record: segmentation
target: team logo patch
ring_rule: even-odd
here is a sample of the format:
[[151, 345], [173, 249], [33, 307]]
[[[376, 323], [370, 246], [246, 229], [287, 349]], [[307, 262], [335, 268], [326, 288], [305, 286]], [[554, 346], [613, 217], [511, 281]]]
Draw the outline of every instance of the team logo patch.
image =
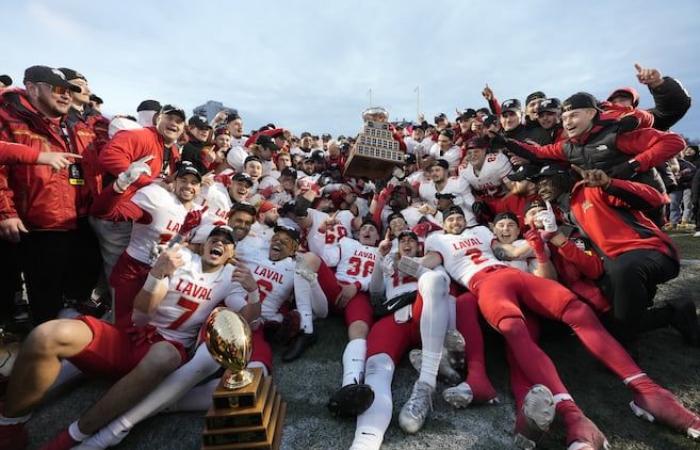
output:
[[599, 151], [607, 150], [608, 148], [608, 146], [603, 144], [596, 146], [596, 150]]
[[582, 208], [584, 213], [594, 205], [588, 200], [587, 200], [582, 204]]

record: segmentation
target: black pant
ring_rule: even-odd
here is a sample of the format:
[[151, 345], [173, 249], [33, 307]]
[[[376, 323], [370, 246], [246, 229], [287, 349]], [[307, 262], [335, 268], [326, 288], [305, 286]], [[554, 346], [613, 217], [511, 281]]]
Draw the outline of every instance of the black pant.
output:
[[678, 261], [658, 251], [642, 249], [625, 252], [614, 259], [604, 258], [605, 276], [603, 280], [603, 290], [611, 300], [613, 307], [613, 318], [620, 329], [615, 330], [619, 338], [623, 340], [631, 340], [639, 332], [658, 328], [669, 325], [674, 310], [667, 305], [653, 307], [653, 301], [657, 290], [656, 286], [674, 278], [678, 275], [680, 266]]
[[20, 266], [18, 256], [17, 245], [8, 241], [0, 240], [0, 323], [7, 322], [13, 317], [15, 310], [15, 294], [21, 290], [22, 284]]
[[29, 306], [34, 325], [56, 318], [66, 299], [85, 301], [89, 298], [98, 278], [101, 267], [98, 242], [86, 219], [80, 219], [77, 230], [63, 231], [34, 231], [22, 236], [19, 246], [21, 267], [25, 276], [29, 301]]

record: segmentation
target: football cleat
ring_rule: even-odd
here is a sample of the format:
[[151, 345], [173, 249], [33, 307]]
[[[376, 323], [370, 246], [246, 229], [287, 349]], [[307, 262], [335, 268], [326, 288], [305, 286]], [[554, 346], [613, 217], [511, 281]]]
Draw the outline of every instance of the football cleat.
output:
[[446, 332], [444, 343], [444, 347], [448, 352], [452, 352], [456, 353], [458, 352], [463, 353], [465, 350], [465, 339], [459, 331], [455, 329], [451, 329]]
[[458, 409], [466, 408], [472, 403], [474, 396], [471, 388], [465, 381], [455, 386], [445, 389], [442, 394], [445, 401], [454, 407]]
[[[447, 384], [454, 385], [460, 382], [463, 378], [451, 365], [449, 359], [448, 352], [443, 350], [438, 369], [438, 375], [439, 379]], [[422, 361], [422, 350], [418, 349], [414, 349], [409, 352], [409, 360], [416, 371], [420, 374]]]
[[366, 384], [355, 383], [344, 386], [335, 392], [331, 398], [327, 406], [332, 416], [337, 417], [354, 417], [363, 413], [371, 406], [374, 400], [374, 393], [371, 387]]
[[435, 389], [428, 384], [419, 380], [415, 383], [410, 397], [401, 409], [398, 420], [400, 426], [406, 433], [413, 434], [417, 432], [422, 428], [429, 413], [432, 408], [432, 395]]
[[581, 413], [576, 419], [567, 423], [567, 450], [607, 450], [612, 448], [604, 435], [593, 422]]
[[656, 421], [667, 426], [685, 433], [692, 439], [700, 439], [700, 417], [683, 406], [675, 397], [672, 393], [658, 385], [657, 388], [648, 392], [643, 393], [639, 392], [635, 393], [634, 400], [630, 402], [630, 406], [634, 414], [650, 422]]
[[284, 362], [291, 362], [301, 357], [305, 350], [312, 346], [316, 341], [318, 336], [314, 333], [300, 333], [295, 337], [294, 337], [289, 346], [281, 357]]
[[523, 404], [520, 410], [516, 412], [515, 436], [514, 441], [516, 447], [523, 449], [530, 450], [535, 448], [537, 443], [549, 429], [555, 418], [555, 404], [553, 394], [546, 386], [538, 384], [533, 386], [528, 392], [523, 400]]

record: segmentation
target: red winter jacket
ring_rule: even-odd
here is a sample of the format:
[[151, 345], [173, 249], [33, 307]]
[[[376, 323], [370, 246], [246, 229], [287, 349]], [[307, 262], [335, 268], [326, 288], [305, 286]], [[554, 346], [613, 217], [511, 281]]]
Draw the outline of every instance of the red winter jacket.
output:
[[600, 120], [618, 120], [621, 118], [628, 116], [634, 116], [639, 122], [638, 128], [652, 128], [654, 124], [654, 116], [647, 111], [635, 108], [631, 106], [621, 106], [607, 101], [600, 104], [600, 106], [603, 110], [600, 116]]
[[85, 149], [82, 161], [86, 185], [89, 189], [93, 199], [101, 192], [103, 183], [102, 176], [98, 161], [99, 154], [109, 140], [108, 131], [109, 121], [103, 116], [99, 112], [90, 110], [87, 114], [82, 114], [72, 109], [68, 117], [68, 122], [74, 132], [75, 137], [81, 147]]
[[[155, 127], [148, 127], [141, 129], [119, 131], [100, 152], [98, 159], [99, 165], [105, 179], [105, 183], [113, 181], [119, 174], [127, 169], [130, 164], [146, 156], [152, 155], [154, 157], [148, 163], [151, 169], [151, 176], [142, 175], [136, 182], [132, 184], [124, 195], [124, 199], [130, 199], [136, 190], [148, 184], [155, 178], [159, 178], [164, 163], [163, 159], [165, 146], [162, 137], [157, 131]], [[180, 154], [177, 145], [170, 145], [169, 174], [175, 174], [175, 165], [180, 158]]]
[[570, 204], [571, 212], [582, 231], [591, 241], [601, 255], [610, 258], [615, 258], [621, 254], [632, 250], [647, 249], [658, 251], [678, 260], [678, 252], [672, 240], [649, 219], [640, 211], [657, 208], [669, 202], [668, 196], [647, 185], [613, 178], [608, 189], [585, 187], [580, 181], [572, 190]]
[[29, 164], [35, 164], [40, 153], [39, 149], [34, 148], [21, 144], [0, 141], [0, 165]]
[[[89, 201], [89, 189], [85, 186], [76, 186], [69, 184], [68, 168], [57, 171], [46, 165], [24, 165], [0, 166], [0, 220], [19, 217], [29, 230], [68, 230], [77, 228], [77, 220], [87, 208]], [[67, 141], [62, 133], [60, 120], [48, 119], [37, 111], [30, 102], [24, 89], [5, 89], [0, 95], [0, 141], [22, 144], [32, 148], [29, 154], [15, 158], [23, 162], [36, 160], [39, 152], [72, 152], [83, 155], [85, 150], [80, 140], [76, 138], [74, 131], [67, 128]]]

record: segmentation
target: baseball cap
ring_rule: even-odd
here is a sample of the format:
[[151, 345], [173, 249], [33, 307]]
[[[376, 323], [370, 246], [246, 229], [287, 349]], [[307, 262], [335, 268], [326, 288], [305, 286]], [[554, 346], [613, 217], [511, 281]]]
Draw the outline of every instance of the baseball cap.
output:
[[6, 86], [8, 86], [12, 85], [13, 81], [11, 77], [8, 75], [0, 75], [0, 83], [1, 83]]
[[508, 211], [503, 212], [499, 213], [494, 217], [493, 222], [494, 224], [498, 222], [503, 219], [509, 219], [515, 222], [515, 223], [519, 223], [519, 221], [517, 215], [512, 212]]
[[213, 228], [207, 237], [210, 237], [220, 235], [227, 237], [232, 243], [236, 242], [234, 230], [230, 227], [226, 225], [221, 225]]
[[226, 135], [231, 136], [231, 133], [229, 129], [225, 126], [220, 126], [215, 129], [214, 134], [215, 136]]
[[489, 114], [488, 115], [484, 117], [483, 122], [484, 126], [488, 127], [494, 124], [498, 123], [498, 119], [495, 115]]
[[539, 198], [535, 198], [526, 204], [524, 210], [523, 208], [523, 213], [525, 213], [531, 209], [535, 207], [542, 208], [546, 208], [546, 204], [543, 200]]
[[519, 112], [522, 110], [521, 102], [517, 99], [508, 99], [502, 103], [501, 108], [502, 112], [508, 111]]
[[427, 168], [431, 168], [437, 165], [438, 166], [445, 168], [443, 169], [448, 169], [449, 167], [449, 162], [443, 159], [438, 159], [436, 160], [435, 160], [428, 165]]
[[237, 173], [232, 177], [232, 181], [239, 181], [247, 183], [251, 188], [254, 184], [254, 182], [252, 178], [246, 173]]
[[482, 149], [487, 149], [491, 146], [488, 140], [480, 137], [476, 137], [471, 139], [466, 143], [466, 149], [473, 149], [477, 148]]
[[275, 143], [272, 137], [269, 136], [264, 134], [262, 134], [258, 136], [256, 140], [256, 144], [268, 150], [274, 151], [278, 151], [280, 149], [279, 148]]
[[278, 206], [274, 203], [266, 200], [261, 203], [258, 208], [258, 214], [265, 213], [274, 209], [278, 208]]
[[62, 72], [67, 80], [81, 79], [87, 81], [87, 80], [84, 75], [73, 69], [67, 68], [58, 68], [58, 70]]
[[471, 108], [467, 108], [467, 109], [463, 111], [460, 115], [457, 120], [460, 121], [469, 120], [467, 119], [475, 118], [477, 115], [475, 110]]
[[362, 221], [361, 226], [362, 227], [366, 225], [372, 225], [379, 233], [381, 230], [381, 229], [376, 222], [372, 219], [368, 217]]
[[444, 113], [439, 113], [439, 114], [435, 116], [434, 121], [436, 123], [442, 120], [447, 120], [447, 115]]
[[525, 104], [527, 105], [528, 104], [532, 101], [538, 99], [545, 99], [546, 95], [541, 91], [535, 91], [527, 96]]
[[281, 232], [285, 233], [293, 239], [294, 241], [299, 242], [300, 240], [300, 233], [296, 229], [289, 226], [282, 225], [278, 225], [273, 228], [275, 234], [276, 233]]
[[415, 232], [414, 232], [410, 230], [403, 230], [398, 234], [397, 238], [400, 242], [400, 240], [405, 237], [408, 237], [412, 239], [417, 242], [419, 241], [418, 237]]
[[460, 206], [454, 205], [448, 208], [442, 213], [443, 217], [443, 220], [445, 220], [450, 216], [454, 214], [458, 214], [464, 217], [465, 215], [463, 210]]
[[192, 128], [193, 127], [202, 130], [210, 129], [212, 128], [205, 117], [201, 116], [192, 116], [188, 121], [188, 126]]
[[445, 199], [450, 200], [454, 200], [456, 197], [456, 195], [452, 193], [446, 193], [436, 192], [435, 197], [438, 200]]
[[195, 175], [201, 183], [202, 178], [201, 174], [193, 164], [189, 161], [179, 161], [176, 173], [176, 178], [182, 177], [188, 174]]
[[74, 92], [82, 92], [82, 88], [67, 81], [65, 75], [59, 70], [47, 66], [35, 65], [37, 66], [32, 66], [26, 69], [24, 75], [24, 82], [32, 82], [37, 83], [42, 82], [54, 86], [64, 87]]
[[310, 159], [314, 161], [321, 161], [325, 160], [324, 152], [321, 150], [315, 150], [317, 151], [313, 151], [310, 156]]
[[532, 180], [539, 174], [540, 170], [539, 166], [529, 164], [520, 166], [517, 170], [507, 175], [507, 178], [512, 181], [517, 181]]
[[539, 104], [537, 108], [537, 112], [542, 112], [546, 111], [551, 112], [559, 112], [561, 109], [561, 103], [559, 99], [555, 98], [548, 98], [542, 100]]
[[158, 101], [154, 100], [143, 100], [138, 106], [136, 110], [137, 112], [146, 111], [160, 111], [161, 109], [161, 105]]
[[399, 212], [392, 212], [387, 218], [387, 224], [389, 224], [395, 219], [399, 218], [405, 221], [405, 217]]
[[578, 109], [592, 108], [600, 111], [596, 98], [592, 95], [588, 93], [584, 92], [579, 92], [574, 94], [565, 100], [562, 104], [562, 111], [565, 112], [573, 110]]
[[405, 154], [404, 157], [404, 162], [409, 165], [414, 164], [417, 162], [416, 157], [414, 154]]
[[546, 165], [541, 168], [538, 174], [533, 177], [535, 179], [557, 175], [569, 174], [569, 170], [568, 166], [566, 166], [555, 164], [549, 164], [551, 165]]
[[166, 104], [161, 108], [160, 113], [160, 114], [169, 115], [176, 115], [183, 119], [181, 120], [186, 120], [186, 115], [184, 109], [180, 108], [180, 107], [168, 104]]

